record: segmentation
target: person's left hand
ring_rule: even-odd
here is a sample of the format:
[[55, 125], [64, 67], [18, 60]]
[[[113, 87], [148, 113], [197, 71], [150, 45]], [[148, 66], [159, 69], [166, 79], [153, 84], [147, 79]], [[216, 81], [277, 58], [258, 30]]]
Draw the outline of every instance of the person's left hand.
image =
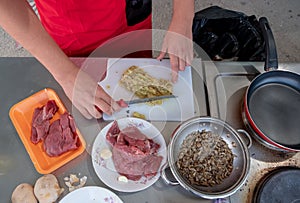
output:
[[186, 66], [190, 66], [193, 59], [193, 49], [192, 32], [192, 28], [190, 24], [190, 23], [179, 22], [174, 20], [172, 20], [171, 25], [170, 23], [169, 29], [165, 36], [161, 52], [159, 56], [157, 58], [158, 60], [162, 60], [166, 54], [167, 52], [169, 55], [172, 72], [172, 82], [176, 82], [178, 78], [178, 71], [184, 71]]

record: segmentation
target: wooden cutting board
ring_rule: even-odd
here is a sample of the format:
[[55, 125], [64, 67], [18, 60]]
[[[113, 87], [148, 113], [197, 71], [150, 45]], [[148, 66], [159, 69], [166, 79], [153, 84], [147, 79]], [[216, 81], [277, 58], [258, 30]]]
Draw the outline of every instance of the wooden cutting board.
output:
[[[152, 106], [146, 103], [134, 104], [115, 113], [111, 116], [106, 115], [102, 116], [104, 120], [112, 120], [125, 117], [130, 117], [134, 111], [144, 115], [147, 120], [158, 121], [182, 121], [194, 116], [194, 106], [191, 69], [190, 67], [183, 72], [179, 73], [178, 81], [173, 86], [173, 93], [178, 98], [165, 100], [161, 105]], [[154, 77], [171, 80], [171, 74], [170, 61], [166, 59], [161, 61], [154, 59], [139, 59], [133, 58], [121, 59], [118, 58], [114, 59], [108, 59], [107, 66], [107, 74], [103, 81], [98, 82], [111, 97], [116, 100], [122, 99], [127, 100], [138, 99], [135, 95], [120, 85], [119, 81], [124, 71], [131, 66], [134, 65], [144, 69], [147, 73]]]

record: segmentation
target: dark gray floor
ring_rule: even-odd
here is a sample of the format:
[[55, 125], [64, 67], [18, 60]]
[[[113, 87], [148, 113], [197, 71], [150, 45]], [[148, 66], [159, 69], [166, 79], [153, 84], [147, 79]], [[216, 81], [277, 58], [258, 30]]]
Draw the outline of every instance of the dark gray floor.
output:
[[[233, 10], [241, 11], [248, 15], [256, 15], [258, 18], [264, 16], [268, 18], [271, 25], [276, 42], [279, 60], [281, 62], [300, 62], [300, 0], [289, 0], [285, 1], [279, 0], [234, 0], [195, 0], [195, 11], [198, 11], [209, 6], [214, 5]], [[160, 29], [167, 29], [172, 15], [172, 0], [162, 0], [156, 1], [153, 1], [153, 28]], [[23, 49], [17, 46], [13, 40], [0, 28], [0, 56], [30, 56], [30, 54]]]

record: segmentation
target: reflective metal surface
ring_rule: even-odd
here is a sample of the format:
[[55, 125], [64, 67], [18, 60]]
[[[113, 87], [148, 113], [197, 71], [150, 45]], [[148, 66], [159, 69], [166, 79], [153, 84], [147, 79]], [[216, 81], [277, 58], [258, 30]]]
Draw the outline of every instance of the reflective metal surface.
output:
[[[0, 114], [1, 123], [0, 134], [0, 203], [9, 203], [11, 195], [15, 187], [21, 183], [25, 182], [33, 185], [38, 178], [43, 175], [37, 173], [14, 127], [9, 118], [9, 110], [11, 106], [38, 91], [47, 87], [54, 89], [66, 107], [73, 115], [79, 128], [87, 143], [86, 150], [83, 154], [52, 173], [58, 178], [60, 184], [65, 190], [61, 198], [69, 193], [63, 179], [71, 174], [75, 174], [80, 178], [86, 175], [87, 179], [86, 186], [100, 186], [110, 189], [101, 182], [95, 173], [93, 168], [90, 154], [93, 142], [95, 138], [103, 127], [108, 124], [102, 120], [85, 120], [72, 105], [70, 101], [65, 95], [62, 89], [45, 68], [34, 58], [0, 58], [0, 99], [1, 103]], [[180, 186], [171, 187], [165, 184], [161, 178], [155, 184], [146, 190], [134, 193], [125, 193], [114, 191], [124, 202], [139, 203], [156, 203], [171, 202], [175, 203], [190, 202], [212, 202], [209, 200], [202, 199], [188, 192]], [[196, 60], [193, 66], [193, 79], [195, 91], [194, 99], [196, 108], [195, 115], [207, 115], [204, 91], [202, 77], [202, 63]], [[179, 122], [152, 122], [159, 129], [160, 129], [167, 143], [168, 143], [172, 133], [177, 126]], [[99, 69], [99, 64], [96, 58], [92, 63]]]
[[[57, 176], [61, 186], [66, 189], [62, 197], [68, 193], [67, 187], [66, 187], [63, 179], [71, 174], [76, 174], [80, 177], [87, 176], [87, 186], [100, 186], [108, 188], [99, 179], [96, 175], [93, 168], [90, 154], [93, 142], [99, 131], [108, 124], [102, 120], [87, 120], [81, 117], [52, 76], [46, 71], [38, 61], [33, 58], [0, 58], [0, 99], [1, 103], [0, 114], [1, 123], [0, 134], [0, 203], [10, 202], [10, 197], [13, 190], [17, 185], [23, 182], [33, 184], [42, 175], [37, 173], [17, 133], [8, 116], [9, 110], [12, 105], [40, 90], [49, 87], [56, 91], [68, 110], [72, 113], [75, 118], [77, 123], [80, 123], [79, 128], [87, 143], [86, 151], [82, 155], [52, 173]], [[208, 116], [216, 117], [226, 121], [235, 129], [245, 129], [242, 118], [241, 109], [244, 94], [251, 80], [263, 70], [263, 63], [240, 63], [228, 62], [213, 64], [210, 62], [203, 63], [199, 60], [195, 60], [195, 64], [193, 64], [193, 80], [195, 108], [196, 108], [195, 115]], [[274, 151], [263, 146], [253, 139], [253, 144], [249, 151], [250, 151], [251, 162], [249, 174], [245, 184], [234, 194], [228, 199], [233, 203], [250, 202], [252, 197], [254, 188], [261, 177], [269, 171], [279, 166], [288, 166], [288, 165], [300, 167], [300, 154], [288, 154]], [[113, 191], [125, 202], [154, 203], [209, 202], [213, 201], [202, 199], [190, 193], [180, 186], [167, 186], [161, 178], [154, 185], [143, 191], [135, 193], [124, 193]], [[152, 122], [161, 131], [167, 143], [169, 143], [170, 137], [173, 132], [179, 124], [178, 122]], [[300, 64], [279, 64], [280, 69], [287, 69], [293, 71], [300, 71]], [[207, 89], [206, 96], [203, 82], [203, 76], [205, 76]], [[97, 61], [93, 64], [99, 66]]]
[[[249, 137], [247, 141], [248, 146], [242, 137], [238, 135], [240, 131], [235, 130], [229, 125], [221, 120], [215, 118], [207, 117], [195, 117], [184, 122], [180, 124], [173, 134], [168, 150], [168, 161], [172, 172], [176, 178], [179, 183], [185, 188], [200, 197], [203, 197], [209, 199], [214, 199], [227, 197], [235, 193], [245, 182], [248, 175], [249, 170], [250, 166], [250, 157], [248, 149], [251, 145], [251, 138], [247, 133], [243, 131], [246, 135], [245, 136]], [[211, 187], [192, 185], [181, 174], [178, 169], [176, 165], [181, 149], [182, 144], [188, 135], [197, 131], [202, 131], [211, 132], [221, 137], [227, 144], [232, 151], [235, 156], [233, 163], [233, 169], [229, 177], [225, 178], [220, 184]]]
[[[209, 101], [208, 103], [209, 107], [209, 112], [211, 116], [219, 118], [227, 122], [236, 129], [243, 128], [248, 131], [251, 136], [251, 133], [244, 125], [241, 111], [245, 93], [249, 85], [256, 75], [260, 74], [263, 70], [264, 63], [256, 62], [243, 62], [239, 63], [233, 62], [219, 62], [215, 63], [209, 62], [204, 62], [205, 69], [206, 83]], [[300, 153], [285, 153], [273, 150], [266, 147], [256, 141], [257, 137], [253, 136], [253, 144], [249, 151], [250, 151], [251, 163], [249, 175], [247, 181], [241, 189], [230, 197], [230, 202], [235, 203], [243, 202], [244, 203], [251, 202], [255, 186], [263, 175], [277, 167], [282, 166], [293, 166], [300, 167]], [[300, 63], [293, 63], [291, 64], [279, 64], [279, 69], [292, 71], [300, 73]]]

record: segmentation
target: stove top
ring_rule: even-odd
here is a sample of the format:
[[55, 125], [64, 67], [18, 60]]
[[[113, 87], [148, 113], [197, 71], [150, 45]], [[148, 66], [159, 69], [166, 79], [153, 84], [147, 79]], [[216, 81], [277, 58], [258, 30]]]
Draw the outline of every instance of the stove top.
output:
[[[242, 112], [241, 110], [245, 93], [252, 80], [259, 74], [263, 72], [264, 63], [260, 62], [210, 62], [203, 62], [205, 69], [205, 77], [208, 99], [208, 114], [213, 117], [219, 118], [225, 121], [237, 130], [238, 129], [243, 129], [247, 130], [243, 123]], [[261, 178], [267, 173], [281, 166], [293, 166], [300, 167], [300, 153], [285, 153], [270, 149], [265, 147], [256, 141], [252, 135], [252, 145], [249, 149], [251, 160], [251, 165], [247, 181], [241, 189], [229, 198], [231, 203], [240, 202], [251, 202], [255, 187]], [[278, 69], [283, 69], [293, 71], [300, 73], [300, 64], [280, 64]], [[248, 129], [249, 134], [251, 134]]]

